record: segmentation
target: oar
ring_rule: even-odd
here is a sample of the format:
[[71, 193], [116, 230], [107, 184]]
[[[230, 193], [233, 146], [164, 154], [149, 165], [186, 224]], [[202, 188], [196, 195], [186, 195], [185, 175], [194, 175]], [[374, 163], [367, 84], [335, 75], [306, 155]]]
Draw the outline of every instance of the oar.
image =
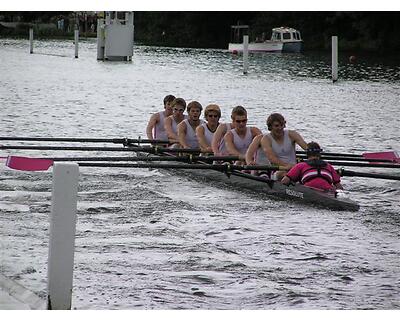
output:
[[379, 168], [400, 168], [400, 164], [390, 163], [367, 163], [351, 162], [331, 161], [329, 161], [330, 164], [334, 166], [356, 167], [360, 167]]
[[84, 138], [58, 137], [60, 138], [54, 137], [0, 137], [0, 140], [5, 141], [30, 141], [53, 142], [80, 142], [103, 143], [110, 143], [128, 145], [132, 143], [149, 143], [168, 144], [169, 142], [168, 140], [146, 139], [142, 139], [139, 137], [138, 139], [122, 138]]
[[[233, 165], [229, 163], [219, 164], [189, 164], [181, 163], [183, 164], [157, 163], [126, 163], [82, 162], [78, 162], [78, 165], [84, 167], [118, 167], [141, 168], [154, 168], [177, 169], [209, 169], [227, 172], [231, 172], [235, 170], [283, 170], [279, 166], [267, 165], [255, 165], [243, 166]], [[53, 165], [54, 161], [50, 159], [35, 158], [14, 156], [8, 156], [6, 163], [6, 166], [13, 169], [27, 171], [46, 171]]]
[[372, 173], [356, 172], [341, 168], [337, 170], [340, 176], [349, 176], [358, 177], [375, 178], [380, 179], [395, 180], [399, 180], [400, 182], [400, 176], [390, 175], [386, 174]]
[[[341, 153], [326, 152], [322, 152], [321, 155], [325, 157], [325, 159], [328, 159], [324, 156], [330, 156], [358, 158], [367, 159], [372, 161], [373, 160], [388, 160], [391, 162], [400, 162], [400, 158], [397, 152], [395, 151], [387, 151], [383, 152], [375, 152], [373, 153], [369, 152], [361, 154]], [[305, 151], [296, 151], [297, 156], [298, 155], [306, 155]]]
[[151, 153], [161, 153], [165, 152], [170, 153], [199, 153], [202, 151], [200, 149], [166, 148], [165, 147], [151, 146], [144, 147], [139, 146], [117, 147], [105, 147], [83, 146], [44, 146], [22, 145], [0, 145], [0, 149], [7, 150], [53, 150], [76, 151], [113, 151], [120, 152], [139, 151]]
[[[393, 160], [385, 159], [367, 159], [359, 157], [354, 157], [334, 156], [330, 156], [322, 155], [321, 158], [323, 160], [331, 160], [348, 161], [352, 161], [367, 162], [369, 163], [373, 162], [386, 163], [393, 163]], [[304, 155], [297, 155], [296, 157], [302, 160], [306, 160], [308, 156]]]
[[126, 161], [143, 161], [147, 162], [168, 161], [195, 162], [194, 161], [212, 162], [215, 161], [234, 161], [239, 160], [239, 156], [196, 156], [189, 155], [185, 156], [146, 156], [124, 157], [43, 157], [40, 159], [58, 161], [63, 161], [67, 162], [72, 161], [76, 162], [81, 161], [96, 161], [94, 162], [103, 161], [113, 161], [117, 162]]

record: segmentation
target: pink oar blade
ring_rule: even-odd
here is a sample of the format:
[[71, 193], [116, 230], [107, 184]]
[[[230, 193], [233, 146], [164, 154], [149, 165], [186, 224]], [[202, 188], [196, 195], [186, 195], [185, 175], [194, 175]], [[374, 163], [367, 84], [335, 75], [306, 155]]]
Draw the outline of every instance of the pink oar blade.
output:
[[24, 171], [45, 171], [49, 169], [53, 164], [53, 160], [43, 159], [37, 158], [33, 158], [14, 156], [8, 156], [6, 163], [6, 166], [12, 169]]
[[397, 152], [395, 151], [386, 151], [388, 152], [383, 152], [367, 153], [363, 153], [363, 157], [366, 159], [373, 160], [389, 160], [395, 163], [400, 163], [400, 158]]

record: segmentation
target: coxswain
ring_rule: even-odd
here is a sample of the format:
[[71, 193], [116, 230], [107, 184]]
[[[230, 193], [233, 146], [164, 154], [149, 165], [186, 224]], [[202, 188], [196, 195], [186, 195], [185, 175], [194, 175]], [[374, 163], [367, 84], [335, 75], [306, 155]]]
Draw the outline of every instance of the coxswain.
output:
[[172, 115], [172, 105], [171, 107], [172, 101], [176, 98], [172, 95], [166, 95], [163, 100], [164, 106], [164, 110], [153, 114], [150, 118], [147, 125], [146, 132], [148, 139], [153, 140], [153, 139], [162, 140], [168, 140], [168, 137], [164, 127], [164, 119], [171, 115]]
[[292, 167], [286, 175], [282, 178], [281, 182], [287, 185], [293, 182], [299, 182], [305, 186], [326, 191], [334, 191], [337, 189], [343, 189], [343, 188], [340, 182], [340, 177], [331, 164], [325, 161], [321, 160], [321, 154], [322, 150], [317, 142], [309, 142], [306, 150], [307, 160], [299, 163]]
[[213, 137], [219, 125], [219, 120], [221, 116], [221, 112], [220, 107], [216, 104], [211, 104], [206, 107], [204, 111], [204, 116], [207, 122], [200, 125], [196, 128], [196, 134], [199, 144], [200, 148], [203, 153], [213, 153], [211, 145]]
[[202, 105], [196, 101], [191, 101], [187, 106], [188, 118], [183, 120], [182, 122], [178, 124], [177, 128], [177, 132], [179, 143], [182, 148], [199, 148], [199, 143], [196, 135], [196, 131], [197, 127], [201, 125], [204, 121], [200, 119], [202, 109]]

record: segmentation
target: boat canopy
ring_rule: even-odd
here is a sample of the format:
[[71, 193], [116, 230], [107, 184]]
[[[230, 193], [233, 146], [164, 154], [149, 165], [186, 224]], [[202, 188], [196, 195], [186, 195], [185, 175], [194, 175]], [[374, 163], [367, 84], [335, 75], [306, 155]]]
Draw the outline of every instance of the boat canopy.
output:
[[282, 42], [289, 41], [301, 41], [301, 35], [299, 31], [293, 28], [285, 27], [281, 27], [277, 28], [273, 28], [272, 31], [271, 41], [284, 41]]

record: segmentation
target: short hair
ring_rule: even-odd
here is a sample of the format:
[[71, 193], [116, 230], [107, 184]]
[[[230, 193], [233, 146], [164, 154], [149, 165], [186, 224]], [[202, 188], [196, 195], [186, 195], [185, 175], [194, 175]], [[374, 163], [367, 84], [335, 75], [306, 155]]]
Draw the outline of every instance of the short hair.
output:
[[278, 122], [283, 125], [287, 123], [286, 122], [283, 116], [279, 113], [273, 113], [267, 118], [266, 123], [269, 131], [271, 131], [272, 127], [272, 124], [277, 121]]
[[187, 106], [187, 108], [188, 112], [189, 112], [191, 108], [196, 108], [200, 109], [201, 112], [202, 110], [202, 105], [197, 101], [191, 101]]
[[220, 107], [216, 104], [209, 104], [205, 109], [204, 114], [207, 118], [209, 112], [213, 111], [217, 113], [218, 117], [221, 117], [221, 112]]
[[172, 102], [171, 106], [174, 107], [177, 105], [179, 105], [185, 108], [186, 108], [186, 101], [182, 98], [175, 98]]
[[237, 115], [238, 116], [247, 116], [247, 112], [245, 108], [241, 106], [237, 106], [232, 109], [231, 116], [232, 118]]
[[311, 142], [307, 144], [307, 147], [306, 152], [307, 156], [320, 156], [321, 152], [323, 151], [320, 146], [317, 142], [311, 141]]
[[172, 95], [168, 95], [164, 97], [163, 102], [165, 106], [168, 102], [172, 102], [175, 98], [176, 97]]

